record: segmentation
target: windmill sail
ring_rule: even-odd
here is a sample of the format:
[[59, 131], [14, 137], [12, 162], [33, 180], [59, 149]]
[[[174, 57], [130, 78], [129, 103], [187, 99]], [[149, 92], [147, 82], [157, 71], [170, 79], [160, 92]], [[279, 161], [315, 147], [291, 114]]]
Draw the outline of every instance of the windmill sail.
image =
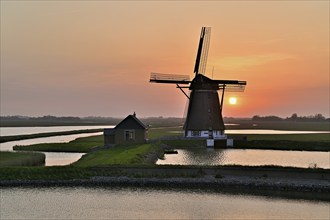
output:
[[190, 79], [189, 75], [183, 75], [173, 74], [155, 73], [151, 73], [150, 78], [150, 82], [158, 83], [162, 83], [179, 84], [188, 84], [190, 83]]
[[209, 27], [202, 27], [199, 44], [197, 53], [194, 71], [195, 75], [200, 74], [205, 74], [206, 69], [207, 59], [209, 47], [211, 31], [211, 28]]
[[[197, 53], [194, 70], [195, 76], [191, 81], [187, 75], [180, 75], [157, 73], [151, 73], [150, 82], [158, 83], [175, 84], [184, 94], [187, 98], [188, 104], [186, 111], [186, 116], [184, 125], [185, 135], [186, 138], [201, 138], [222, 140], [226, 140], [227, 138], [224, 132], [225, 131], [225, 127], [222, 116], [223, 102], [225, 91], [233, 91], [237, 92], [244, 91], [246, 85], [246, 81], [232, 80], [217, 80], [211, 79], [205, 76], [206, 65], [210, 40], [211, 28], [209, 27], [202, 27]], [[222, 90], [221, 101], [219, 102], [218, 90]], [[184, 89], [189, 89], [189, 94], [182, 90]]]

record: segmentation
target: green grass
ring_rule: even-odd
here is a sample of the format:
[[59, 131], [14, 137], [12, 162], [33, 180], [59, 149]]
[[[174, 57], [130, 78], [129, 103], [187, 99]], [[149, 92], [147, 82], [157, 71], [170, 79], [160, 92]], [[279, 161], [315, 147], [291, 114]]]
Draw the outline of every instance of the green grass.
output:
[[235, 140], [234, 143], [234, 148], [239, 149], [260, 149], [267, 150], [265, 149], [274, 150], [287, 150], [306, 151], [323, 151], [327, 152], [330, 151], [330, 142], [314, 141], [302, 141], [280, 140], [257, 140], [245, 141]]
[[265, 129], [284, 130], [288, 130], [307, 131], [330, 131], [330, 125], [329, 121], [319, 122], [305, 122], [283, 121], [263, 121], [241, 120], [235, 120], [230, 122], [231, 123], [238, 124], [240, 125], [230, 126], [231, 125], [225, 127], [228, 129]]
[[[330, 141], [330, 133], [312, 133], [310, 134], [230, 134], [227, 136], [245, 136], [250, 140], [282, 140], [303, 141]], [[183, 132], [182, 127], [161, 127], [159, 128], [153, 128], [149, 129], [149, 138], [151, 139], [155, 139], [160, 138], [164, 136], [183, 136]], [[307, 126], [305, 125], [299, 129], [299, 125], [297, 129], [297, 130], [306, 130]], [[237, 129], [234, 127], [232, 127], [232, 129]], [[256, 129], [255, 127], [253, 128], [249, 128], [252, 129]], [[312, 123], [313, 126], [316, 123]], [[275, 129], [273, 128], [267, 128], [270, 129]]]
[[104, 130], [102, 129], [88, 129], [84, 130], [78, 130], [68, 131], [54, 132], [50, 132], [31, 134], [22, 135], [4, 136], [0, 136], [0, 143], [12, 141], [16, 141], [20, 140], [37, 138], [48, 137], [57, 136], [68, 135], [86, 133], [90, 133], [101, 132]]
[[[269, 172], [273, 171], [281, 171], [298, 172], [303, 175], [316, 173], [320, 173], [320, 175], [329, 171], [328, 169], [314, 168], [298, 168], [292, 167], [270, 166], [247, 166], [235, 165], [217, 166], [175, 165], [165, 165], [142, 167], [145, 169], [139, 170], [137, 165], [130, 166], [125, 166], [90, 167], [63, 166], [45, 167], [0, 167], [0, 180], [37, 180], [48, 181], [55, 180], [53, 181], [62, 180], [77, 180], [90, 179], [91, 177], [102, 176], [117, 176], [140, 177], [162, 177], [166, 178], [173, 177], [198, 177], [205, 174], [206, 169], [212, 169], [218, 171], [232, 169], [240, 170], [247, 173], [254, 170]], [[165, 171], [171, 168], [171, 173], [167, 172]], [[221, 178], [221, 175], [216, 177]]]
[[[319, 151], [330, 151], [330, 133], [313, 133], [311, 134], [231, 134], [227, 136], [232, 137], [239, 137], [246, 136], [248, 141], [234, 141], [235, 148], [246, 149], [263, 149], [286, 150], [296, 150]], [[169, 146], [173, 148], [179, 149], [186, 148], [194, 148], [205, 147], [205, 140], [164, 140], [164, 139], [159, 142]], [[171, 128], [159, 128], [151, 130], [150, 133], [154, 137], [159, 138], [163, 136], [178, 135], [178, 132], [182, 131], [180, 127]]]
[[19, 166], [35, 166], [44, 165], [45, 163], [45, 155], [41, 153], [31, 152], [10, 152], [0, 151], [0, 167]]
[[321, 133], [318, 133], [314, 134], [233, 134], [227, 135], [232, 137], [239, 136], [246, 136], [248, 140], [281, 140], [300, 141], [323, 141], [330, 142], [330, 133], [326, 133], [322, 134]]
[[85, 155], [79, 160], [72, 165], [75, 166], [79, 166], [84, 167], [95, 166], [118, 165], [144, 164], [147, 164], [146, 160], [149, 153], [157, 153], [160, 148], [153, 144], [144, 144], [142, 145], [117, 146], [109, 149], [92, 152]]
[[73, 179], [77, 179], [79, 178], [84, 179], [89, 177], [93, 175], [93, 173], [87, 169], [77, 167], [63, 166], [57, 166], [59, 167], [53, 166], [55, 167], [10, 167], [0, 168], [0, 180], [52, 180]]
[[165, 136], [182, 136], [183, 134], [183, 128], [179, 126], [175, 126], [177, 127], [160, 127], [150, 128], [148, 132], [148, 135], [149, 139], [156, 139]]
[[169, 146], [173, 148], [181, 149], [186, 148], [205, 148], [206, 146], [206, 141], [204, 140], [190, 140], [186, 139], [188, 140], [161, 140], [161, 144], [162, 143]]
[[29, 145], [17, 145], [12, 148], [15, 150], [30, 151], [34, 151], [55, 152], [88, 152], [94, 148], [98, 146], [103, 146], [103, 136], [101, 135], [97, 135], [99, 136], [94, 136], [78, 138], [74, 140], [67, 143], [45, 143]]

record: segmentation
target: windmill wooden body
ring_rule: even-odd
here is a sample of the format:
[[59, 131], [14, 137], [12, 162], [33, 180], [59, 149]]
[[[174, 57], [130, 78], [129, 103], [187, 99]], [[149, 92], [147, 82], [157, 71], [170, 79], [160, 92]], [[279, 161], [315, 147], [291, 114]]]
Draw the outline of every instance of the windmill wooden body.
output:
[[[184, 133], [185, 137], [190, 138], [223, 139], [227, 139], [224, 133], [225, 128], [222, 116], [224, 93], [226, 91], [243, 91], [246, 85], [246, 81], [232, 80], [217, 80], [211, 79], [205, 76], [205, 72], [211, 31], [211, 27], [203, 27], [201, 32], [194, 71], [195, 75], [192, 81], [188, 75], [179, 75], [155, 73], [151, 73], [150, 82], [174, 84], [184, 93], [189, 100], [188, 109], [184, 126]], [[187, 87], [190, 91], [189, 95], [182, 89]], [[220, 89], [222, 92], [220, 102], [218, 92]]]

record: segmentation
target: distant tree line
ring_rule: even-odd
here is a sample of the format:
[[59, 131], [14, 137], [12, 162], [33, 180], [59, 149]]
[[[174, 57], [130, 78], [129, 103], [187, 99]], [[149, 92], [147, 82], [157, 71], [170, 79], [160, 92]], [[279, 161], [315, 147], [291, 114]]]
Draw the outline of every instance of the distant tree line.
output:
[[262, 116], [256, 115], [252, 117], [252, 120], [255, 121], [299, 121], [303, 122], [314, 121], [329, 121], [330, 119], [325, 117], [321, 114], [317, 114], [308, 116], [298, 116], [298, 115], [296, 112], [289, 117], [283, 118], [276, 116]]
[[[70, 117], [72, 116], [64, 117], [59, 117], [49, 115], [40, 117], [16, 116], [0, 116], [0, 127], [13, 126], [49, 126], [82, 125], [116, 125], [127, 116], [121, 118], [89, 116], [90, 117]], [[183, 119], [174, 117], [165, 117], [159, 116], [161, 117], [154, 117], [140, 118], [145, 125], [155, 126], [178, 126], [183, 124]]]
[[[108, 117], [98, 117], [94, 116], [86, 117], [75, 117], [69, 116], [63, 117], [59, 117], [49, 115], [40, 117], [16, 116], [0, 116], [0, 127], [13, 126], [54, 126], [77, 125], [115, 125], [119, 123], [124, 117], [120, 118]], [[295, 113], [289, 117], [283, 118], [276, 116], [261, 116], [257, 115], [253, 116], [251, 121], [291, 121], [304, 122], [315, 121], [319, 122], [328, 121], [330, 122], [329, 118], [326, 119], [322, 114], [318, 114], [307, 116], [299, 116]], [[144, 124], [152, 126], [182, 126], [184, 122], [184, 118], [170, 117], [151, 117], [139, 118]], [[251, 118], [224, 118], [226, 123], [235, 123], [238, 121], [250, 121]]]
[[48, 115], [48, 116], [37, 117], [19, 116], [1, 116], [0, 119], [0, 126], [4, 127], [9, 126], [51, 126], [82, 125], [99, 125], [103, 124], [108, 125], [113, 125], [119, 122], [119, 119], [113, 118], [108, 118], [88, 117], [84, 118], [68, 116], [64, 117], [60, 117], [52, 116]]

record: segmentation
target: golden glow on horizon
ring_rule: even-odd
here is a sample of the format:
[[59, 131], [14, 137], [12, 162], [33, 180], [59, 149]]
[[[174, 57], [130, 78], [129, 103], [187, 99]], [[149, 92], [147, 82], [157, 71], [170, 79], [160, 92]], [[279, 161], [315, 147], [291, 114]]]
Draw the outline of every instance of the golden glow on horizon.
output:
[[[112, 116], [125, 117], [135, 111], [140, 116], [172, 116], [183, 117], [187, 100], [174, 85], [149, 84], [149, 72], [157, 72], [190, 75], [192, 80], [201, 26], [208, 26], [212, 28], [206, 71], [207, 77], [222, 80], [241, 80], [248, 81], [244, 93], [232, 93], [227, 90], [223, 116], [229, 117], [250, 117], [254, 115], [278, 115], [282, 117], [288, 117], [295, 113], [299, 115], [309, 115], [320, 113], [329, 116], [329, 1], [191, 1], [144, 1], [140, 2], [120, 1], [30, 1], [0, 1], [1, 33], [1, 49], [0, 112], [4, 115], [18, 115], [39, 116], [43, 115]], [[230, 104], [229, 97], [236, 97], [236, 104]]]

